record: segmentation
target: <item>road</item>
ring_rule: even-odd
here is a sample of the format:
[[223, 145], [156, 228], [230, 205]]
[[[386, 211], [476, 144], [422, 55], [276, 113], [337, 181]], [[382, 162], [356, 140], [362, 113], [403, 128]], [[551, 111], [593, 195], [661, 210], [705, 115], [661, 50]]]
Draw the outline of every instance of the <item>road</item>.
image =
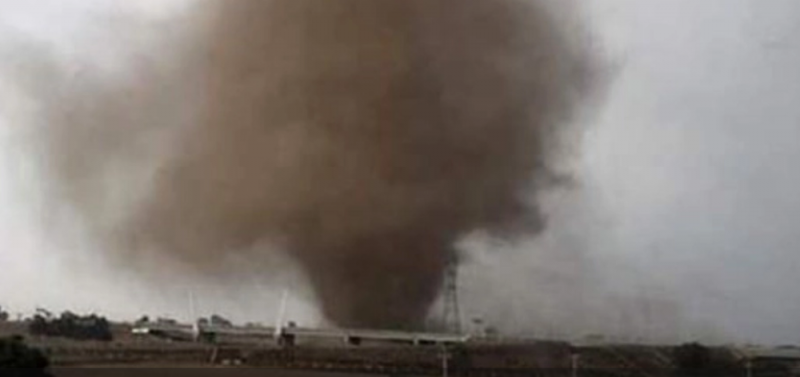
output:
[[52, 371], [55, 377], [137, 377], [141, 376], [152, 377], [384, 377], [377, 375], [351, 374], [299, 371], [265, 368], [167, 368], [136, 366], [138, 367], [117, 367], [105, 368], [101, 367], [83, 368], [57, 368]]

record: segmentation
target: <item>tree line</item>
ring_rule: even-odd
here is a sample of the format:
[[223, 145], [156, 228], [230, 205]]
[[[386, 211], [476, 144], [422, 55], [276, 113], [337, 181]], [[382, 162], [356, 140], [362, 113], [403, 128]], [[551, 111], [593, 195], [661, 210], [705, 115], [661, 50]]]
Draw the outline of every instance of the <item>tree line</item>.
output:
[[92, 314], [84, 317], [68, 311], [63, 313], [57, 318], [40, 314], [36, 314], [32, 319], [28, 325], [28, 330], [31, 335], [38, 336], [59, 337], [78, 340], [113, 341], [113, 336], [110, 324], [106, 318]]

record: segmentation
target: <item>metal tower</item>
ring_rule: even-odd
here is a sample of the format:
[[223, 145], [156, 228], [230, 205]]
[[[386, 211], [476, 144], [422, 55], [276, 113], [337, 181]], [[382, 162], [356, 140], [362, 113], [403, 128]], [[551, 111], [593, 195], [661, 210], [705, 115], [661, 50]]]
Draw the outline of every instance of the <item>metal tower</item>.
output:
[[461, 334], [461, 318], [458, 297], [458, 284], [457, 280], [458, 272], [458, 262], [457, 257], [454, 252], [445, 272], [443, 287], [443, 304], [442, 323], [446, 330], [451, 333], [457, 334]]

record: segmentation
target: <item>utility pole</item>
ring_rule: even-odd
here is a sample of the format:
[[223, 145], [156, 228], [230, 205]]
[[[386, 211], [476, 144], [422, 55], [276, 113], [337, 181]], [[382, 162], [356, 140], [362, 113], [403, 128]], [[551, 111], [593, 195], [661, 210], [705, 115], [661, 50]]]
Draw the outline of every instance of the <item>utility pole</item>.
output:
[[580, 357], [578, 353], [573, 353], [571, 356], [571, 377], [578, 377], [579, 360], [579, 356]]
[[195, 301], [194, 294], [191, 290], [188, 292], [189, 306], [189, 313], [192, 329], [192, 335], [195, 341], [199, 341], [201, 339], [201, 335], [202, 329], [200, 328], [200, 324], [196, 314]]
[[274, 337], [276, 344], [283, 345], [285, 341], [284, 334], [284, 324], [287, 306], [287, 303], [289, 295], [288, 290], [283, 290], [281, 299], [274, 327]]
[[197, 320], [196, 315], [195, 300], [193, 291], [189, 290], [188, 293], [189, 313], [189, 320], [194, 324]]
[[753, 373], [752, 372], [753, 366], [752, 359], [748, 358], [746, 362], [746, 371], [747, 377], [753, 377]]
[[447, 347], [446, 345], [442, 345], [441, 353], [442, 361], [442, 377], [448, 377], [449, 373], [449, 356], [448, 352]]

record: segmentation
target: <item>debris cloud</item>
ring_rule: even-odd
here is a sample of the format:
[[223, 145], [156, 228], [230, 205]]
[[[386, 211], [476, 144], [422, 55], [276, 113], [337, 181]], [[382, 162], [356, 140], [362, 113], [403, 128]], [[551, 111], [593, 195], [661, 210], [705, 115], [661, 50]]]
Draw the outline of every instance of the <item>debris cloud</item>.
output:
[[382, 328], [421, 328], [430, 306], [438, 295], [445, 268], [456, 256], [455, 242], [474, 231], [490, 231], [503, 236], [538, 233], [546, 222], [536, 202], [536, 192], [556, 181], [558, 160], [569, 153], [570, 119], [592, 85], [591, 63], [575, 29], [575, 14], [564, 1], [486, 0], [210, 0], [199, 2], [192, 20], [200, 24], [178, 42], [159, 44], [149, 64], [138, 68], [135, 75], [103, 85], [83, 85], [52, 101], [42, 131], [48, 141], [47, 160], [61, 197], [84, 215], [108, 250], [128, 261], [152, 257], [173, 259], [212, 275], [233, 255], [266, 274], [280, 268], [271, 263], [274, 248], [254, 247], [268, 243], [287, 253], [307, 275], [324, 315], [339, 325]]

